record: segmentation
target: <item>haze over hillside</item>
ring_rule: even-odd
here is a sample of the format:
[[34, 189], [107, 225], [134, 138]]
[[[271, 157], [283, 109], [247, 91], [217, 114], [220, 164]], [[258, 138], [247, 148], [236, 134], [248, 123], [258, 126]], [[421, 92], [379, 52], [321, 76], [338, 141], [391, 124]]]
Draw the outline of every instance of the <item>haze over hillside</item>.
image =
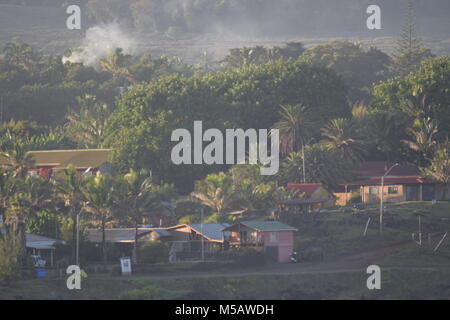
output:
[[[338, 1], [324, 0], [254, 0], [250, 1], [230, 0], [80, 0], [63, 2], [55, 0], [0, 0], [0, 46], [15, 37], [43, 48], [46, 52], [59, 53], [68, 48], [81, 45], [87, 30], [91, 27], [115, 22], [129, 35], [137, 38], [140, 49], [156, 54], [172, 54], [181, 56], [189, 61], [191, 56], [197, 55], [200, 50], [206, 49], [222, 57], [230, 48], [248, 45], [277, 45], [294, 40], [303, 42], [308, 46], [334, 39], [346, 39], [376, 46], [387, 52], [392, 52], [393, 41], [398, 34], [403, 20], [404, 0], [380, 0], [376, 1], [360, 0], [342, 0]], [[450, 0], [415, 0], [418, 31], [425, 43], [436, 55], [448, 54], [450, 50], [450, 20], [447, 15], [450, 11]], [[79, 4], [82, 8], [82, 30], [66, 30], [66, 7], [70, 4]], [[368, 30], [366, 26], [367, 15], [366, 10], [370, 4], [380, 5], [382, 12], [382, 30]]]

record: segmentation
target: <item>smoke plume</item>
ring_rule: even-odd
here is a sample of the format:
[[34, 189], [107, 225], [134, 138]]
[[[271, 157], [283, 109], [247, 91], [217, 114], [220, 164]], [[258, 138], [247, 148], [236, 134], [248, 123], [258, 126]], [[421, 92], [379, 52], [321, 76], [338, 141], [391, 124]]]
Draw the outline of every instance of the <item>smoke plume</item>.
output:
[[100, 25], [89, 28], [86, 32], [86, 35], [80, 48], [73, 51], [71, 55], [62, 59], [62, 62], [81, 63], [88, 66], [97, 66], [100, 59], [107, 57], [109, 54], [117, 48], [122, 48], [125, 54], [132, 54], [136, 53], [137, 47], [137, 40], [121, 28], [119, 24], [115, 23]]

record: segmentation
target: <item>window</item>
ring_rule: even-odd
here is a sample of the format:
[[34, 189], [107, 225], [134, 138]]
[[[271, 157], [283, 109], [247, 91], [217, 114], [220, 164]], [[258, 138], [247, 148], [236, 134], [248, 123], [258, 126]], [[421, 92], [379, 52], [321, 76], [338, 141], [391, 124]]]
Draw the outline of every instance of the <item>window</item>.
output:
[[270, 242], [277, 242], [278, 240], [278, 233], [276, 232], [270, 232]]
[[388, 194], [397, 194], [398, 192], [398, 187], [388, 187]]
[[378, 193], [378, 187], [372, 187], [372, 185], [369, 189], [369, 194], [373, 195], [377, 195]]

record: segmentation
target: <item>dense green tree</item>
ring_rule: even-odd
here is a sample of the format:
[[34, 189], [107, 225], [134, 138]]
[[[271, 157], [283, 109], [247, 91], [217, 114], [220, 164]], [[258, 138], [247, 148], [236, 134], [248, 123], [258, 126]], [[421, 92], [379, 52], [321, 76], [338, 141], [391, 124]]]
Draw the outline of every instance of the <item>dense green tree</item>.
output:
[[204, 129], [217, 128], [222, 131], [227, 128], [244, 128], [267, 129], [280, 119], [279, 105], [302, 104], [311, 106], [311, 120], [318, 129], [334, 117], [348, 116], [350, 112], [345, 99], [345, 88], [334, 72], [321, 67], [313, 67], [305, 63], [294, 61], [276, 61], [263, 65], [205, 75], [197, 74], [190, 77], [179, 75], [166, 76], [148, 84], [136, 86], [122, 97], [118, 104], [118, 109], [112, 116], [108, 125], [106, 145], [115, 149], [113, 160], [121, 169], [145, 167], [152, 170], [154, 174], [165, 181], [173, 182], [182, 190], [186, 191], [192, 188], [192, 182], [199, 179], [214, 170], [219, 171], [227, 167], [218, 165], [214, 167], [188, 165], [176, 166], [171, 163], [171, 149], [175, 144], [170, 142], [172, 131], [179, 128], [184, 128], [192, 131], [194, 121], [202, 120]]
[[[429, 59], [422, 62], [416, 71], [402, 78], [399, 77], [387, 80], [374, 87], [372, 107], [385, 111], [389, 110], [391, 113], [402, 112], [410, 117], [407, 113], [408, 105], [412, 101], [415, 105], [414, 109], [419, 110], [425, 117], [430, 117], [440, 122], [443, 132], [450, 132], [450, 110], [447, 103], [450, 99], [450, 92], [448, 89], [450, 86], [450, 57], [445, 56], [439, 58]], [[426, 103], [424, 104], [420, 101], [426, 96]]]
[[446, 192], [450, 181], [450, 144], [447, 142], [438, 147], [436, 151], [430, 160], [430, 164], [429, 167], [423, 169], [423, 173], [427, 176], [432, 178], [444, 184], [443, 200], [445, 200], [447, 196]]
[[332, 42], [315, 46], [308, 49], [304, 52], [302, 58], [313, 64], [330, 68], [338, 73], [343, 79], [349, 87], [349, 98], [354, 101], [363, 99], [368, 100], [370, 97], [370, 91], [373, 85], [386, 78], [390, 60], [389, 56], [380, 50], [374, 47], [370, 47], [366, 49], [360, 44], [347, 41], [332, 41]]
[[229, 54], [223, 58], [221, 63], [222, 67], [227, 68], [239, 68], [246, 67], [250, 65], [254, 65], [263, 64], [275, 59], [277, 54], [272, 50], [261, 46], [256, 46], [254, 47], [250, 47], [236, 48], [230, 49]]
[[4, 46], [3, 51], [5, 62], [22, 67], [25, 70], [33, 74], [37, 71], [38, 64], [42, 58], [42, 54], [34, 48], [28, 44], [21, 42], [14, 38], [11, 42], [9, 42]]

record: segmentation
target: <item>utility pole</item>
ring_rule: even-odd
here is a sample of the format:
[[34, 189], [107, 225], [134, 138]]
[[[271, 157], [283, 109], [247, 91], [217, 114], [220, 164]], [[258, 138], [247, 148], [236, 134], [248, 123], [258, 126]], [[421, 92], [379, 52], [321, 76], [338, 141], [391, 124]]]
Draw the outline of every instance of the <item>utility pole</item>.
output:
[[203, 228], [204, 222], [203, 224], [204, 216], [204, 207], [202, 207], [201, 210], [201, 258], [203, 262], [204, 260], [204, 239]]
[[[80, 229], [79, 227], [80, 215], [84, 208], [84, 206], [83, 205], [77, 215], [76, 220], [76, 265], [79, 266], [79, 233]], [[88, 202], [84, 204], [87, 205], [90, 203]]]
[[393, 168], [399, 165], [400, 164], [396, 163], [394, 165], [389, 168], [381, 178], [381, 182], [380, 199], [380, 218], [379, 216], [380, 222], [380, 234], [382, 234], [383, 230], [383, 208], [384, 184], [384, 179], [389, 173]]
[[419, 220], [419, 246], [423, 245], [422, 244], [422, 234], [421, 221], [421, 217], [420, 214], [418, 218]]
[[78, 212], [76, 220], [77, 225], [76, 240], [76, 265], [79, 266], [79, 218], [81, 210]]
[[304, 144], [302, 141], [302, 159], [303, 175], [303, 182], [305, 185], [306, 181], [306, 176], [305, 159]]

